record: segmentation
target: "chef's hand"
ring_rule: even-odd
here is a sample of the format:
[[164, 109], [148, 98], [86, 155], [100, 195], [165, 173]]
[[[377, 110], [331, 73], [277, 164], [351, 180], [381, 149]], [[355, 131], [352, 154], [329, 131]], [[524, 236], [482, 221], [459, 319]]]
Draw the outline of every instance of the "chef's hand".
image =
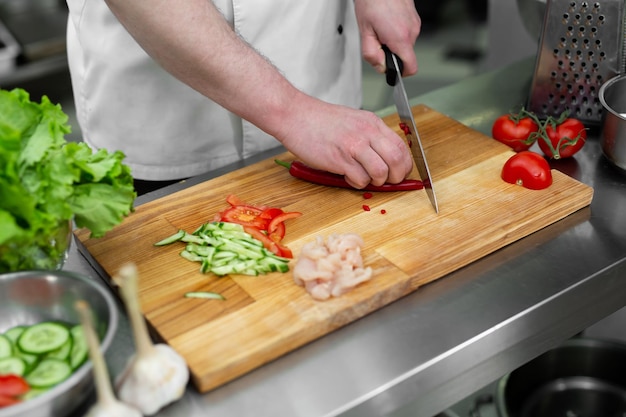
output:
[[414, 50], [414, 45], [421, 28], [421, 20], [415, 8], [414, 0], [355, 0], [355, 10], [361, 37], [361, 46], [363, 58], [379, 72], [384, 73], [386, 69], [385, 64], [385, 54], [380, 45], [385, 44], [390, 50], [400, 57], [404, 64], [403, 76], [416, 74], [418, 66]]
[[309, 166], [342, 175], [351, 186], [358, 188], [362, 188], [369, 184], [400, 183], [412, 170], [413, 162], [405, 142], [377, 116], [371, 112], [330, 104], [317, 100], [304, 98], [303, 102], [293, 106], [291, 113], [285, 120], [282, 130], [277, 136], [284, 146]]

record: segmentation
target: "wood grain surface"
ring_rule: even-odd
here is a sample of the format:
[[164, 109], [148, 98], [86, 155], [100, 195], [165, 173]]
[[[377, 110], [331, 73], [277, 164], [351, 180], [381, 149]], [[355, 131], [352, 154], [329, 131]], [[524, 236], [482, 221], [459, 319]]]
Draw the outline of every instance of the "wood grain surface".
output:
[[[555, 170], [553, 185], [545, 190], [533, 191], [503, 182], [499, 177], [503, 164], [513, 153], [508, 147], [434, 110], [421, 105], [413, 108], [437, 193], [441, 213], [435, 213], [424, 191], [376, 193], [366, 201], [361, 191], [323, 187], [292, 178], [285, 169], [269, 159], [139, 206], [123, 223], [100, 239], [90, 239], [86, 230], [76, 230], [79, 249], [111, 277], [123, 263], [137, 263], [140, 275], [140, 300], [145, 317], [158, 337], [176, 349], [187, 360], [195, 387], [202, 392], [211, 390], [369, 313], [500, 248], [537, 231], [589, 205], [594, 194], [591, 188]], [[305, 290], [294, 283], [291, 273], [275, 273], [260, 277], [237, 276], [218, 277], [200, 274], [199, 265], [185, 260], [178, 255], [183, 246], [154, 247], [153, 243], [181, 229], [191, 232], [227, 206], [224, 198], [232, 192], [248, 203], [277, 206], [285, 210], [302, 212], [303, 216], [288, 221], [285, 242], [297, 257], [302, 245], [320, 236], [356, 231], [366, 241], [363, 253], [365, 264], [374, 268], [374, 278], [345, 296], [322, 302], [314, 301]], [[182, 296], [189, 291], [215, 291], [225, 295], [226, 301], [187, 299]], [[397, 115], [391, 115], [384, 120], [402, 136]], [[293, 156], [286, 152], [279, 159], [293, 160]], [[370, 205], [371, 211], [365, 211], [362, 204]]]

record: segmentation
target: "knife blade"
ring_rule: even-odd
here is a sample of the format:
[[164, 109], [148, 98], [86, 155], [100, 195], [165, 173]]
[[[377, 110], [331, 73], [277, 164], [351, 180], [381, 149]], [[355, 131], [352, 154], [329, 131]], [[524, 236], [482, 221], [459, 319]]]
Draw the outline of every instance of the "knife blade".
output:
[[440, 212], [436, 197], [432, 179], [422, 144], [415, 122], [402, 79], [402, 72], [403, 64], [401, 60], [397, 55], [390, 51], [386, 45], [382, 45], [386, 59], [386, 80], [387, 84], [393, 87], [393, 95], [396, 108], [401, 121], [404, 124], [403, 129], [406, 135], [409, 148], [411, 152], [421, 179], [429, 199], [436, 213]]

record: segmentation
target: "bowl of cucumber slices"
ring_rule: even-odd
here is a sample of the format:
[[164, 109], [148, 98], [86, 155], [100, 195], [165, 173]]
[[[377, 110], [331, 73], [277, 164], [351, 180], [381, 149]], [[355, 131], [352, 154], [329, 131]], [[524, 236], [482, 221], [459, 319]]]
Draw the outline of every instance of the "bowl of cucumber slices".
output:
[[75, 304], [79, 300], [87, 301], [93, 313], [94, 325], [100, 339], [102, 352], [106, 352], [115, 334], [119, 317], [116, 303], [108, 288], [91, 278], [66, 271], [23, 271], [14, 273], [0, 274], [0, 417], [26, 416], [33, 417], [67, 417], [88, 399], [93, 392], [92, 368]]

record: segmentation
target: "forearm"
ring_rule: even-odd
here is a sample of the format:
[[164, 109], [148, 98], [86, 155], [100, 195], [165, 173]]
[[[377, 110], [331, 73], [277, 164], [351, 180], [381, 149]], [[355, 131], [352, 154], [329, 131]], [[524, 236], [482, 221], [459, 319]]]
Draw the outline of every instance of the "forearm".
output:
[[174, 76], [217, 103], [280, 139], [282, 126], [281, 121], [286, 119], [286, 113], [292, 110], [295, 102], [307, 102], [311, 99], [292, 86], [275, 67], [238, 36], [211, 2], [206, 0], [188, 0], [176, 3], [175, 8], [168, 1], [126, 0], [106, 0], [109, 7], [129, 32], [148, 54]]

